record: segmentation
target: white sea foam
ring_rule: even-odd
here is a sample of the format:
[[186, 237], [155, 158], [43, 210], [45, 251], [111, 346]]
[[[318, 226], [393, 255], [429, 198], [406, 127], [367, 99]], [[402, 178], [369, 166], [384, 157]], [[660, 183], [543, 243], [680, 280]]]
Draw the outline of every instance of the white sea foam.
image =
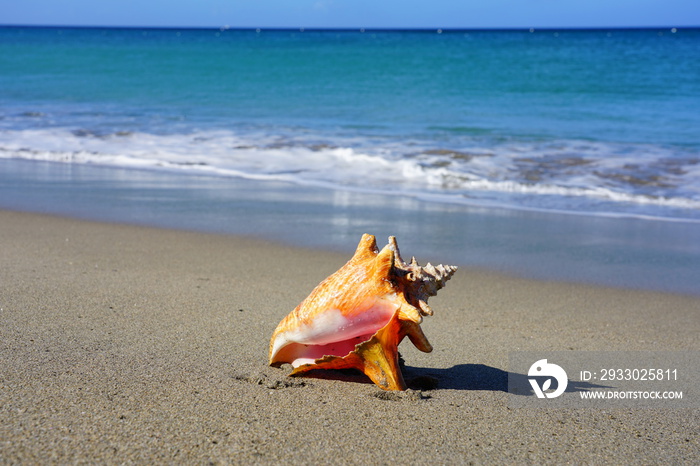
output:
[[[400, 141], [375, 143], [337, 138], [319, 143], [318, 138], [282, 137], [261, 133], [239, 134], [229, 131], [204, 131], [181, 134], [122, 133], [99, 135], [65, 129], [28, 129], [0, 131], [0, 157], [78, 164], [91, 164], [127, 168], [176, 171], [193, 174], [282, 181], [310, 185], [422, 197], [444, 202], [498, 204], [533, 209], [598, 212], [609, 210], [622, 214], [700, 218], [700, 157], [696, 154], [684, 154], [680, 157], [663, 147], [635, 147], [576, 141], [558, 141], [545, 144], [515, 143], [467, 148], [463, 150], [437, 150], [433, 147]], [[668, 213], [643, 211], [644, 206], [677, 210]]]

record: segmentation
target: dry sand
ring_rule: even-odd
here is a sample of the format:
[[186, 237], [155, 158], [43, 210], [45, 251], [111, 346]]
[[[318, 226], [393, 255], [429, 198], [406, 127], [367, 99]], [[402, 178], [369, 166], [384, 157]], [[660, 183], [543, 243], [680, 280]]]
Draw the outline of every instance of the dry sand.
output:
[[266, 367], [269, 338], [277, 323], [321, 281], [345, 262], [350, 256], [278, 246], [251, 239], [96, 223], [4, 211], [0, 213], [0, 463], [278, 463], [422, 464], [471, 463], [695, 463], [699, 457], [700, 409], [553, 410], [508, 408], [507, 381], [508, 351], [523, 350], [700, 350], [700, 298], [525, 280], [462, 268], [431, 303], [436, 314], [422, 325], [435, 350], [429, 354], [420, 353], [407, 341], [401, 345], [407, 379], [424, 374], [437, 379], [438, 388], [390, 395], [359, 377], [344, 376], [347, 380], [285, 377], [288, 370]]

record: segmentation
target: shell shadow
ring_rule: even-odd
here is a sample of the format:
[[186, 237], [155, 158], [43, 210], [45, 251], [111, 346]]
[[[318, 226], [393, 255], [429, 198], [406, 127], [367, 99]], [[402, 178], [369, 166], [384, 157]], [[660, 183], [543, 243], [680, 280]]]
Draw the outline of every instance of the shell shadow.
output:
[[[409, 388], [424, 391], [445, 389], [475, 391], [480, 390], [509, 392], [516, 395], [529, 396], [535, 396], [527, 375], [508, 371], [482, 364], [460, 364], [444, 369], [414, 367], [405, 365], [402, 359], [401, 364], [404, 377]], [[366, 384], [372, 384], [371, 380], [359, 371], [352, 369], [345, 370], [314, 370], [304, 373], [302, 377]], [[596, 388], [611, 388], [606, 386], [570, 380], [567, 386], [566, 392], [575, 392], [586, 391]]]
[[[509, 392], [510, 383], [510, 393], [525, 396], [535, 396], [534, 392], [530, 386], [528, 375], [505, 371], [501, 369], [481, 364], [459, 364], [446, 369], [423, 368], [404, 366], [404, 375], [410, 388], [413, 381], [418, 381], [426, 379], [436, 379], [436, 389], [471, 390], [480, 390]], [[572, 392], [587, 391], [594, 388], [611, 388], [606, 386], [570, 380], [567, 387], [566, 392]]]

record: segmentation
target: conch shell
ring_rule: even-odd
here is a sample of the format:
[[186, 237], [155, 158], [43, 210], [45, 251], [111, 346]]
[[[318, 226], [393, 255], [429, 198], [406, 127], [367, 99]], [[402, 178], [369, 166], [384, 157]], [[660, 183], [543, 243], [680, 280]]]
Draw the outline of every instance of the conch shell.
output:
[[433, 350], [420, 326], [423, 316], [434, 314], [427, 303], [428, 298], [435, 295], [457, 270], [456, 266], [442, 265], [421, 267], [414, 258], [409, 265], [400, 256], [395, 237], [389, 237], [389, 244], [378, 252], [374, 235], [364, 234], [353, 257], [343, 267], [319, 284], [304, 301], [279, 323], [271, 339], [269, 353], [269, 363], [275, 367], [288, 362], [294, 367], [290, 375], [298, 375], [314, 369], [357, 369], [363, 372], [379, 387], [386, 390], [405, 390], [407, 387], [399, 366], [398, 345], [406, 335], [420, 351], [429, 352]]

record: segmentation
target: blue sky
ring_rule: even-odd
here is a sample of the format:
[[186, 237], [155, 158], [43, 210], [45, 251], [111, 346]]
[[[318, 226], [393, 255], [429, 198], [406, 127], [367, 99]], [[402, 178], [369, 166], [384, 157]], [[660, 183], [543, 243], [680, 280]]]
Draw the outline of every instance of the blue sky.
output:
[[0, 24], [110, 26], [201, 27], [264, 27], [393, 28], [442, 28], [621, 27], [656, 26], [669, 27], [700, 26], [700, 0], [239, 0], [0, 0]]

